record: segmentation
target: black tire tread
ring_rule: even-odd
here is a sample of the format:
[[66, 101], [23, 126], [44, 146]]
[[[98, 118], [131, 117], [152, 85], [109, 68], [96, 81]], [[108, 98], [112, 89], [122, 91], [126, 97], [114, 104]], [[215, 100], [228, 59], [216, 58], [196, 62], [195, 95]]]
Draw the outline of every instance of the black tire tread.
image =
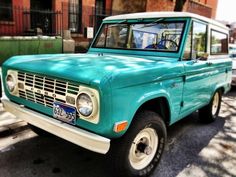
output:
[[[203, 123], [210, 123], [214, 122], [216, 118], [217, 118], [220, 111], [221, 103], [222, 96], [222, 92], [219, 90], [217, 90], [214, 94], [209, 104], [200, 109], [199, 110], [199, 120]], [[212, 107], [214, 96], [218, 91], [220, 99], [219, 102], [219, 106], [217, 111], [215, 115], [212, 115]]]
[[[124, 136], [111, 142], [111, 149], [109, 153], [110, 158], [112, 167], [111, 169], [114, 175], [114, 176], [125, 177], [146, 176], [148, 176], [155, 168], [150, 169], [150, 171], [147, 171], [147, 173], [143, 175], [139, 175], [135, 174], [135, 171], [134, 171], [130, 173], [130, 166], [126, 164], [130, 164], [127, 157], [126, 159], [124, 154], [128, 154], [129, 153], [129, 149], [130, 145], [131, 142], [140, 130], [142, 130], [147, 122], [152, 122], [158, 124], [163, 130], [163, 134], [164, 140], [163, 145], [164, 147], [167, 136], [165, 124], [161, 118], [157, 113], [150, 111], [142, 111], [144, 112], [139, 112], [135, 118]], [[163, 150], [160, 156], [161, 157]], [[160, 157], [158, 160], [159, 161]]]

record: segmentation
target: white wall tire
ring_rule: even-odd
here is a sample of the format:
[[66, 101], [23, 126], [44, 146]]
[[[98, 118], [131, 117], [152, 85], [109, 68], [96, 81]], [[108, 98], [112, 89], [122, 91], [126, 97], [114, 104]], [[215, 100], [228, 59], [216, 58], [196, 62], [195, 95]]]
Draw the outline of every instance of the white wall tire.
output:
[[219, 99], [220, 95], [219, 97], [219, 92], [216, 92], [213, 97], [212, 100], [213, 98], [212, 103], [212, 115], [216, 115], [219, 107], [219, 105], [220, 99], [219, 101], [220, 97]]
[[221, 105], [222, 94], [220, 90], [217, 90], [214, 94], [209, 104], [205, 106], [199, 110], [199, 118], [201, 122], [206, 123], [210, 123], [214, 121], [215, 121], [219, 114]]
[[129, 160], [130, 164], [134, 169], [139, 170], [140, 170], [148, 166], [149, 163], [151, 162], [155, 155], [158, 145], [158, 136], [154, 128], [144, 128], [143, 130], [139, 132], [133, 141], [133, 142], [130, 149], [129, 156]]
[[112, 172], [117, 176], [133, 177], [140, 176], [147, 176], [151, 174], [158, 164], [164, 149], [166, 138], [166, 129], [165, 125], [163, 121], [159, 115], [153, 112], [149, 111], [144, 111], [137, 114], [128, 130], [124, 136], [112, 142], [111, 150], [109, 155], [110, 155], [112, 162]]

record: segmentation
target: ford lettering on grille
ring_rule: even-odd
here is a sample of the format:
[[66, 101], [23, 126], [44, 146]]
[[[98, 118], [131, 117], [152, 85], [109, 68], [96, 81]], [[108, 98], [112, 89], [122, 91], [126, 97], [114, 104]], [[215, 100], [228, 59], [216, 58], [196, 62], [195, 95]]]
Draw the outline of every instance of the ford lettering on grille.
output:
[[78, 94], [79, 90], [79, 85], [70, 82], [66, 82], [61, 80], [35, 74], [18, 71], [18, 85], [21, 85], [21, 87], [18, 87], [19, 91], [19, 97], [36, 103], [41, 104], [48, 107], [53, 107], [53, 103], [56, 102], [68, 104], [68, 105], [73, 106], [75, 106], [71, 104], [66, 102], [66, 96], [68, 96], [76, 98]]

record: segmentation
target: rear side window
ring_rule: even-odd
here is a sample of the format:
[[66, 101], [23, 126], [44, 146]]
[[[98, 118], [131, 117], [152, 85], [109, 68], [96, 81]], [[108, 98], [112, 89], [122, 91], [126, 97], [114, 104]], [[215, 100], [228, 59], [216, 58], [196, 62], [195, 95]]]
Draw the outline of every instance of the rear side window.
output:
[[221, 55], [228, 54], [228, 35], [224, 33], [213, 30], [211, 30], [211, 55]]

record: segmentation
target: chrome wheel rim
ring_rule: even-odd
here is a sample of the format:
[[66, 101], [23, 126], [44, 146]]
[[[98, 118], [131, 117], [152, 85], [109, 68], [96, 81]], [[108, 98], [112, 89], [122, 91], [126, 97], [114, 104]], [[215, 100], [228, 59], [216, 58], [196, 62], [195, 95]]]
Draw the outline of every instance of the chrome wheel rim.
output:
[[129, 152], [129, 161], [132, 167], [137, 170], [140, 170], [148, 166], [154, 157], [156, 153], [158, 145], [159, 142], [157, 133], [156, 132], [153, 128], [145, 128], [137, 134], [137, 135], [133, 141]]
[[220, 93], [216, 92], [213, 98], [212, 109], [212, 115], [216, 115], [218, 109], [219, 103], [219, 94]]

